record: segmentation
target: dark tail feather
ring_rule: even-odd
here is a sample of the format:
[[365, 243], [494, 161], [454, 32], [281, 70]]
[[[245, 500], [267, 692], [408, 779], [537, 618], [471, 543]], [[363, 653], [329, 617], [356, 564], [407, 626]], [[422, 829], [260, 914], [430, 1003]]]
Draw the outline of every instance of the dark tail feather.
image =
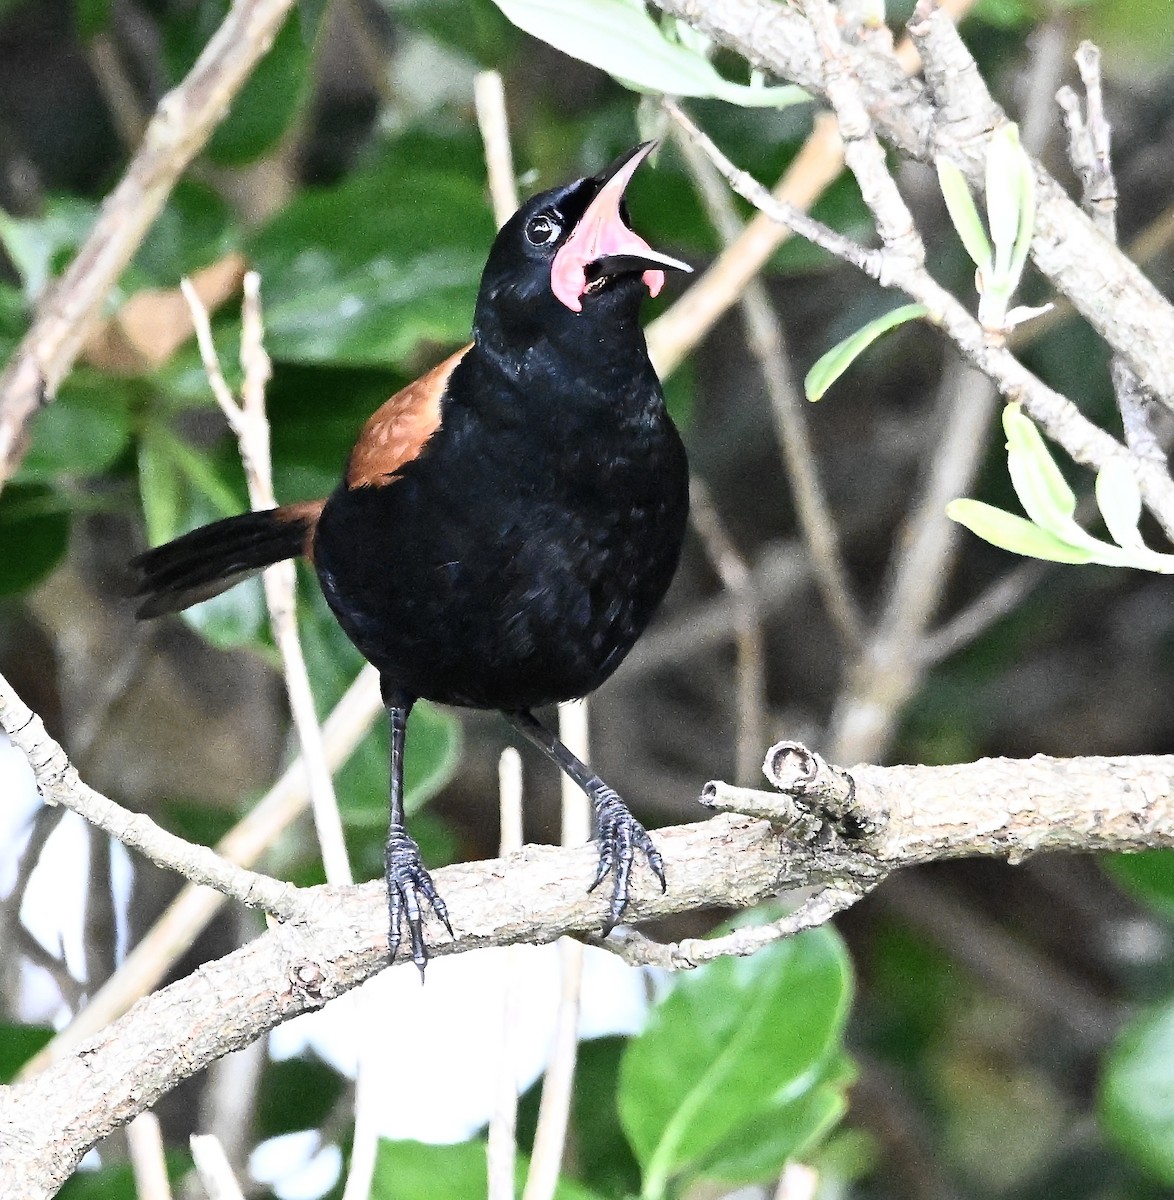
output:
[[133, 559], [129, 565], [138, 577], [134, 595], [144, 598], [136, 613], [140, 620], [178, 611], [216, 595], [278, 561], [311, 553], [314, 528], [324, 502], [316, 501], [237, 515], [196, 529], [168, 543], [149, 550]]

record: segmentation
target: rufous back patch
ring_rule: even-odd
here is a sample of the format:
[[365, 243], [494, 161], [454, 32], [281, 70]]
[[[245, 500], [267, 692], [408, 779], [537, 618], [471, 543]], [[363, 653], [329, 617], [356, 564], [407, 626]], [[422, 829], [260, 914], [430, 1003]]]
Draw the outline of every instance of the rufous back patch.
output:
[[313, 546], [317, 523], [325, 504], [325, 500], [320, 499], [283, 505], [276, 510], [277, 519], [285, 523], [306, 522], [306, 532], [301, 553], [308, 559], [313, 562]]
[[349, 488], [386, 484], [401, 467], [417, 457], [441, 423], [441, 398], [451, 373], [470, 348], [471, 344], [458, 351], [387, 400], [366, 422], [356, 442], [348, 463], [346, 479]]

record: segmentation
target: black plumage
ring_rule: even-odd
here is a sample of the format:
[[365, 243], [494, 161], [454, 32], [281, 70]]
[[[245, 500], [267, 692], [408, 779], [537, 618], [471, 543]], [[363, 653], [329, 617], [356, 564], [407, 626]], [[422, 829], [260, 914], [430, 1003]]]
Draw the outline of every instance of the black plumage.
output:
[[406, 717], [416, 699], [499, 710], [588, 792], [600, 825], [600, 864], [594, 884], [615, 873], [609, 927], [623, 915], [634, 851], [639, 848], [664, 885], [660, 855], [617, 795], [532, 716], [532, 708], [587, 695], [609, 678], [647, 626], [675, 571], [687, 521], [688, 489], [686, 457], [647, 354], [638, 316], [645, 290], [659, 290], [665, 269], [689, 269], [654, 251], [630, 229], [622, 199], [627, 180], [651, 147], [631, 150], [605, 173], [535, 196], [502, 228], [492, 247], [477, 300], [472, 343], [385, 403], [364, 426], [339, 486], [326, 501], [243, 515], [194, 532], [139, 557], [143, 617], [188, 606], [271, 562], [309, 552], [328, 603], [351, 640], [379, 671], [392, 729], [391, 812], [387, 863], [393, 955], [406, 917], [416, 964], [427, 961], [419, 910], [426, 899], [447, 924], [447, 913], [403, 825], [402, 770]]

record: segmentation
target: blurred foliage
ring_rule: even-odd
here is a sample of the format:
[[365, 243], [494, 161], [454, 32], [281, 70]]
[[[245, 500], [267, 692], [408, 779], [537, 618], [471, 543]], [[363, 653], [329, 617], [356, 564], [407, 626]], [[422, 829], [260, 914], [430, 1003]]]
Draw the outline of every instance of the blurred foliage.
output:
[[[768, 1186], [794, 1156], [821, 1168], [821, 1199], [960, 1196], [967, 1200], [1158, 1200], [1174, 1182], [1174, 852], [1110, 859], [1109, 882], [1078, 875], [1106, 916], [1096, 921], [1069, 895], [976, 872], [950, 876], [977, 923], [1000, 922], [1030, 965], [1033, 955], [1118, 1011], [1147, 1004], [1112, 1042], [1077, 1045], [1064, 1023], [969, 967], [972, 949], [884, 907], [842, 922], [858, 962], [858, 1005], [845, 944], [829, 929], [673, 979], [641, 1036], [582, 1045], [564, 1199], [718, 1195], [744, 1184]], [[606, 75], [535, 42], [489, 0], [303, 0], [204, 152], [173, 194], [107, 304], [106, 315], [237, 250], [261, 272], [273, 376], [268, 393], [277, 495], [286, 502], [324, 495], [336, 484], [356, 429], [379, 402], [468, 337], [478, 277], [493, 232], [469, 81], [477, 65], [505, 71], [517, 164], [528, 191], [601, 167], [639, 136], [636, 99]], [[1057, 572], [990, 632], [932, 670], [907, 710], [893, 755], [927, 763], [968, 760], [983, 754], [1168, 749], [1168, 672], [1174, 661], [1168, 591], [1139, 595], [1098, 567], [1076, 581]], [[226, 0], [0, 0], [6, 97], [16, 94], [23, 57], [44, 73], [24, 111], [0, 95], [0, 353], [15, 346], [36, 303], [77, 250], [126, 157], [107, 145], [113, 122], [94, 47], [113, 43], [143, 113], [188, 70], [229, 5]], [[8, 613], [48, 581], [91, 518], [121, 517], [154, 543], [246, 506], [242, 470], [190, 340], [163, 364], [113, 375], [83, 362], [34, 422], [20, 475], [0, 494], [0, 591]], [[914, 325], [873, 346], [818, 410], [817, 445], [860, 592], [870, 604], [921, 466], [942, 359], [930, 335]], [[1130, 210], [1131, 185], [1168, 195], [1169, 84], [1142, 85], [1170, 63], [1169, 0], [978, 0], [963, 31], [1007, 108], [1018, 112], [1036, 33], [1049, 23], [1104, 41], [1126, 222], [1156, 219]], [[724, 103], [711, 93], [759, 102], [745, 65], [648, 16], [635, 0], [607, 0], [628, 32], [592, 21], [585, 0], [510, 0], [505, 10], [553, 20], [567, 49], [638, 83], [651, 49], [682, 91], [702, 92], [690, 110], [736, 163], [768, 183], [782, 175], [809, 131], [810, 105], [772, 109]], [[761, 402], [733, 321], [717, 331], [725, 358], [701, 356], [667, 383], [667, 398], [741, 545], [752, 551], [794, 529]], [[775, 253], [765, 277], [792, 340], [798, 377], [827, 350], [893, 308], [893, 300], [794, 237]], [[463, 745], [456, 718], [422, 703], [412, 714], [407, 765], [412, 829], [433, 864], [465, 853], [467, 832], [422, 806], [453, 776]], [[679, 156], [667, 146], [630, 187], [630, 206], [647, 238], [702, 266], [719, 246]], [[347, 1144], [346, 1080], [308, 1057], [265, 1066], [252, 1136], [325, 1128]], [[771, 729], [828, 703], [828, 631], [801, 602], [771, 623]], [[381, 1144], [374, 1196], [399, 1198], [485, 1195], [485, 1142], [457, 1145]], [[1025, 362], [1104, 425], [1114, 421], [1106, 346], [1074, 318], [1022, 351]], [[379, 876], [386, 819], [387, 732], [378, 727], [337, 777], [343, 819], [357, 874]], [[299, 622], [319, 712], [331, 709], [362, 665], [304, 569], [299, 578]], [[254, 580], [184, 615], [204, 641], [274, 663], [260, 588]], [[935, 275], [973, 303], [973, 272], [927, 175], [920, 197]], [[214, 843], [235, 814], [178, 794], [161, 803], [160, 818], [183, 835]], [[862, 241], [874, 235], [857, 187], [843, 177], [815, 205], [818, 218]], [[130, 1174], [111, 1145], [97, 1170], [77, 1175], [60, 1194], [69, 1198], [133, 1196]], [[951, 601], [956, 608], [1005, 572], [1005, 555], [969, 542]], [[232, 299], [214, 314], [213, 332], [230, 382], [239, 383], [239, 305]], [[0, 1028], [0, 1081], [48, 1039], [43, 1026]], [[316, 854], [295, 834], [272, 857], [299, 884], [322, 878]], [[1016, 500], [997, 446], [975, 491], [1004, 508]], [[683, 674], [663, 691], [683, 707], [710, 679]], [[1145, 729], [1124, 701], [1157, 690]], [[672, 708], [674, 729], [715, 726], [710, 710], [698, 721]], [[530, 1144], [535, 1093], [522, 1101], [521, 1143]], [[1157, 945], [1148, 958], [1128, 940], [1139, 928]], [[908, 1], [889, 6], [894, 25], [912, 13]], [[1028, 268], [1028, 303], [1046, 297]], [[917, 196], [916, 167], [900, 183]]]

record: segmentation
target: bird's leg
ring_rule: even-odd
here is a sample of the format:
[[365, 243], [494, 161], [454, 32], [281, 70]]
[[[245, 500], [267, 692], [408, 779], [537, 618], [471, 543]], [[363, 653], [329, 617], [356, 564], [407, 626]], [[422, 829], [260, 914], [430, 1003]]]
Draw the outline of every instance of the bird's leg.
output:
[[666, 883], [663, 861], [644, 828], [631, 813], [619, 795], [573, 753], [528, 710], [513, 710], [503, 714], [513, 726], [539, 748], [574, 782], [585, 792], [595, 808], [600, 851], [597, 872], [588, 890], [594, 890], [608, 874], [614, 872], [612, 897], [604, 932], [608, 933], [620, 921], [629, 901], [629, 882], [635, 851], [640, 850], [664, 891]]
[[422, 929], [422, 899], [427, 901], [452, 937], [453, 933], [445, 905], [422, 863], [418, 845], [406, 831], [403, 796], [404, 753], [407, 721], [413, 701], [385, 690], [384, 698], [389, 718], [391, 735], [390, 768], [390, 820], [385, 852], [385, 876], [388, 890], [389, 912], [389, 955], [393, 961], [399, 949], [403, 918], [407, 919], [413, 960], [423, 976], [428, 957]]

